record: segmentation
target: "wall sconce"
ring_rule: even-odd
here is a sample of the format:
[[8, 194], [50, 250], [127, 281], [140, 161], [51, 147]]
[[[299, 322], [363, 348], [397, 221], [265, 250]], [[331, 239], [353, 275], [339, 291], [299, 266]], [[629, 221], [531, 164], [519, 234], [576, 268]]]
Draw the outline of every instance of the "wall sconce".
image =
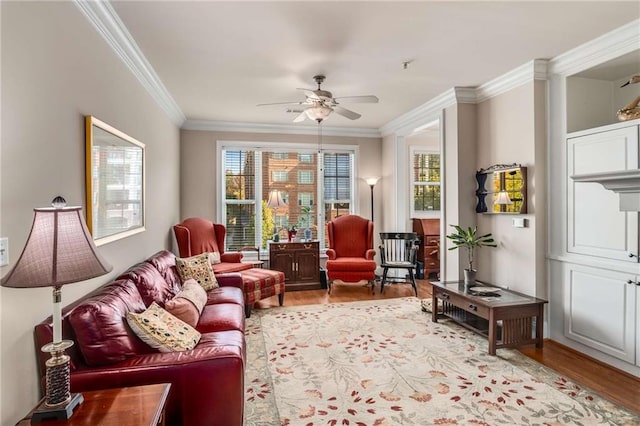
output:
[[508, 191], [502, 191], [498, 192], [495, 198], [494, 203], [494, 204], [499, 205], [508, 205], [513, 204], [513, 202], [510, 198], [507, 192]]

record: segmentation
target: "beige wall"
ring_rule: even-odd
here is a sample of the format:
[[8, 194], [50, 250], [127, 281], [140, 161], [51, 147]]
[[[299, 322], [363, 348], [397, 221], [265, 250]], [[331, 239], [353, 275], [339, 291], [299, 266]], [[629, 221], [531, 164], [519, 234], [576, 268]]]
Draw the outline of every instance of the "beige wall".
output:
[[[63, 306], [68, 304], [158, 250], [170, 247], [170, 226], [179, 219], [179, 132], [72, 2], [1, 2], [2, 79], [1, 84], [1, 157], [0, 236], [9, 238], [11, 264], [0, 269], [0, 274], [5, 275], [19, 257], [30, 229], [34, 207], [48, 206], [54, 196], [63, 195], [71, 205], [84, 205], [85, 199], [83, 115], [93, 115], [146, 144], [146, 232], [102, 246], [98, 249], [114, 268], [110, 274], [87, 282], [67, 285], [63, 289]], [[12, 425], [25, 415], [40, 397], [37, 379], [33, 326], [52, 314], [51, 289], [20, 289], [0, 288], [1, 337], [1, 425]]]
[[[477, 105], [477, 137], [478, 153], [476, 169], [485, 168], [495, 164], [519, 163], [527, 167], [528, 179], [528, 213], [524, 215], [502, 215], [478, 214], [478, 228], [481, 233], [492, 232], [498, 244], [497, 249], [481, 248], [477, 253], [477, 266], [479, 278], [529, 294], [544, 297], [546, 285], [544, 266], [546, 243], [545, 216], [546, 212], [545, 191], [546, 176], [545, 93], [545, 82], [535, 81], [521, 86]], [[515, 217], [525, 217], [528, 223], [526, 228], [514, 228], [511, 221]]]
[[[217, 166], [217, 141], [245, 141], [290, 143], [294, 149], [297, 144], [309, 144], [317, 147], [318, 137], [313, 135], [274, 134], [181, 130], [181, 214], [182, 219], [195, 216], [205, 217], [215, 221], [222, 220], [217, 215], [217, 189], [219, 174]], [[364, 179], [371, 176], [381, 176], [380, 167], [381, 155], [381, 138], [372, 138], [323, 136], [322, 140], [324, 145], [354, 145], [359, 147], [356, 167], [357, 185], [357, 213], [367, 218], [371, 216], [370, 199], [370, 189]], [[379, 202], [381, 195], [379, 182], [375, 189], [375, 221], [378, 222], [381, 214], [381, 207]]]

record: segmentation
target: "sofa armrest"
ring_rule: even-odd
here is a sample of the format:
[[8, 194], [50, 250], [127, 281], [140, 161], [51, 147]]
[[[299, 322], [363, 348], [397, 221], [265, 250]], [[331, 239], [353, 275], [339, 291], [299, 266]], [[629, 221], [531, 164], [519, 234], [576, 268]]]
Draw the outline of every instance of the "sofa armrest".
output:
[[243, 416], [244, 384], [244, 365], [242, 349], [236, 346], [211, 346], [183, 352], [157, 353], [135, 356], [115, 365], [93, 369], [85, 369], [74, 371], [71, 375], [71, 387], [73, 392], [161, 383], [172, 383], [167, 406], [167, 424], [203, 425], [215, 418], [218, 424], [233, 425], [241, 425]]
[[239, 288], [240, 290], [244, 290], [242, 276], [240, 273], [225, 273], [223, 274], [217, 274], [216, 279], [221, 287], [234, 287]]
[[243, 254], [238, 252], [232, 252], [230, 253], [222, 253], [221, 256], [221, 262], [230, 263], [240, 263], [243, 256]]

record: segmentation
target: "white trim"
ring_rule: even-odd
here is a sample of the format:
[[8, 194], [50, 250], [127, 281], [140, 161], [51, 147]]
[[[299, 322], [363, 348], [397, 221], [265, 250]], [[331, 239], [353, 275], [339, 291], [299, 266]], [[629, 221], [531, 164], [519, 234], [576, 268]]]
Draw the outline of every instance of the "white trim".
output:
[[631, 52], [637, 50], [640, 44], [640, 18], [601, 36], [553, 58], [549, 63], [549, 73], [564, 75], [570, 75], [598, 65]]
[[186, 119], [184, 114], [162, 82], [109, 2], [103, 1], [73, 0], [76, 5], [116, 54], [125, 64], [160, 107], [177, 126], [181, 126]]
[[[182, 129], [193, 130], [231, 132], [266, 133], [275, 134], [317, 135], [318, 132], [317, 125], [309, 126], [274, 124], [217, 121], [205, 120], [186, 120], [182, 126]], [[322, 131], [324, 136], [365, 137], [372, 137], [377, 138], [382, 137], [378, 129], [368, 128], [328, 127], [323, 124]]]
[[476, 94], [476, 104], [491, 98], [512, 90], [517, 87], [535, 80], [546, 80], [547, 74], [547, 67], [548, 61], [541, 59], [535, 59], [512, 70], [504, 74], [499, 77], [481, 85], [475, 90]]

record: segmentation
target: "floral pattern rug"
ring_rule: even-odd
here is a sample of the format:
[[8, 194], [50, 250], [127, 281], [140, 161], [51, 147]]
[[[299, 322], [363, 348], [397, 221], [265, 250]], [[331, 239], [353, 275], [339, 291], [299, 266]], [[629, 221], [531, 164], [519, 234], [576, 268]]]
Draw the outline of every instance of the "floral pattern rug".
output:
[[245, 426], [282, 425], [354, 425], [358, 426], [417, 425], [640, 425], [640, 416], [614, 404], [581, 387], [514, 350], [499, 349], [496, 356], [487, 355], [487, 340], [447, 320], [435, 323], [421, 309], [420, 300], [412, 297], [395, 299], [254, 310], [246, 325], [247, 347], [247, 363], [245, 377]]

